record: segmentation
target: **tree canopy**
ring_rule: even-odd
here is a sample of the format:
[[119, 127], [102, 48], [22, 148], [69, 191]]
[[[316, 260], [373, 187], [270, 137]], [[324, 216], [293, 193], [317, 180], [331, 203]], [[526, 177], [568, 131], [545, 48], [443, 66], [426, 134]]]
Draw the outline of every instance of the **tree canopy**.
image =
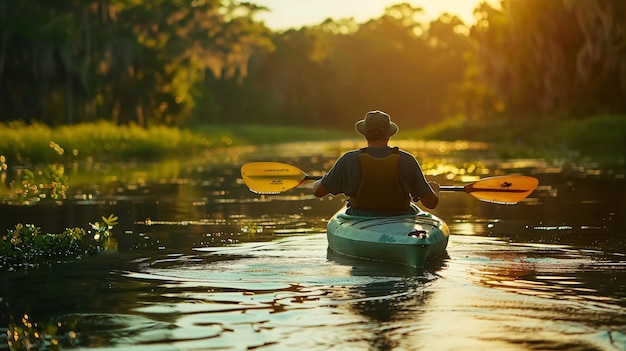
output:
[[119, 123], [184, 125], [204, 123], [256, 123], [334, 127], [348, 127], [370, 109], [384, 109], [403, 126], [418, 127], [458, 115], [476, 121], [513, 115], [539, 119], [543, 115], [574, 117], [606, 112], [626, 113], [626, 3], [618, 0], [502, 0], [500, 8], [483, 3], [476, 10], [477, 23], [471, 27], [448, 13], [427, 24], [420, 21], [422, 10], [404, 2], [389, 7], [381, 16], [360, 24], [351, 19], [328, 20], [314, 26], [275, 33], [253, 18], [264, 7], [232, 0], [62, 0], [0, 1], [0, 120], [40, 121], [54, 126], [105, 119]]

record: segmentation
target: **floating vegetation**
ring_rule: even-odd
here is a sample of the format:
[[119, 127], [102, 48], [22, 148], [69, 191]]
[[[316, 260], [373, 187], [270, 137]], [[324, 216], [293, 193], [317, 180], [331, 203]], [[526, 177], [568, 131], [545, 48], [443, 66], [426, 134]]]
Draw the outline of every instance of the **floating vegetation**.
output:
[[31, 204], [45, 199], [56, 200], [62, 200], [67, 197], [68, 183], [68, 179], [65, 175], [64, 166], [57, 164], [50, 164], [43, 167], [37, 167], [33, 169], [23, 168], [18, 171], [16, 178], [9, 181], [9, 186], [10, 192], [17, 200], [21, 204]]
[[107, 217], [103, 216], [101, 222], [90, 223], [91, 230], [85, 230], [79, 227], [69, 228], [58, 234], [42, 233], [41, 229], [31, 224], [24, 225], [19, 223], [12, 229], [8, 230], [6, 235], [2, 236], [0, 242], [0, 267], [10, 270], [33, 267], [38, 265], [79, 259], [86, 254], [94, 254], [115, 245], [110, 237], [111, 230], [117, 223], [118, 217], [111, 214]]
[[40, 323], [31, 321], [29, 314], [24, 314], [18, 322], [10, 323], [6, 335], [6, 343], [11, 350], [62, 350], [61, 346], [76, 346], [78, 335], [74, 330], [76, 322], [70, 323], [64, 323], [60, 321], [53, 323]]

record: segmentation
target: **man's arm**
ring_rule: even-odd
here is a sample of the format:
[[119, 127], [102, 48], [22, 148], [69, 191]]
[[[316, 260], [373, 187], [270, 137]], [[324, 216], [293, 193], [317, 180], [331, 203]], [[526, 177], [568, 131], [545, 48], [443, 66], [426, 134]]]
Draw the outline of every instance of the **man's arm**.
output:
[[321, 179], [316, 181], [313, 184], [313, 192], [314, 196], [319, 197], [323, 197], [329, 194], [329, 192], [323, 184], [322, 185]]
[[350, 184], [352, 179], [360, 179], [360, 174], [357, 176], [354, 175], [355, 161], [357, 166], [359, 161], [358, 156], [358, 152], [349, 152], [344, 154], [339, 158], [328, 172], [324, 174], [322, 178], [313, 183], [313, 194], [317, 197], [323, 197], [329, 194], [333, 194], [336, 195], [342, 193], [347, 195], [346, 191], [352, 191]]
[[420, 200], [424, 206], [430, 209], [432, 209], [436, 208], [439, 202], [439, 192], [440, 188], [438, 183], [433, 181], [429, 181], [428, 184], [431, 190], [431, 192], [420, 198]]

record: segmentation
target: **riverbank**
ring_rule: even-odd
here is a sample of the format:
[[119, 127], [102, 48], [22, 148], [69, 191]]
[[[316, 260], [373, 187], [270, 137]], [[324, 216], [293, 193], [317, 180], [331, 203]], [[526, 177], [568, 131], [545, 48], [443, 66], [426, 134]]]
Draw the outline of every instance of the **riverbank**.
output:
[[491, 144], [498, 155], [504, 159], [517, 158], [557, 159], [562, 158], [581, 158], [592, 159], [597, 163], [612, 167], [624, 167], [626, 162], [626, 115], [602, 115], [583, 119], [563, 120], [546, 118], [539, 122], [530, 122], [526, 120], [502, 120], [486, 122], [469, 121], [462, 118], [451, 118], [441, 123], [418, 130], [414, 130], [400, 133], [399, 138], [446, 140], [464, 140], [485, 142]]
[[[20, 122], [0, 124], [0, 169], [6, 169], [7, 165], [16, 166], [85, 161], [109, 162], [136, 159], [162, 159], [177, 155], [197, 155], [208, 150], [225, 147], [307, 141], [337, 140], [356, 137], [353, 130], [340, 131], [317, 128], [254, 125], [232, 126], [207, 125], [191, 128], [156, 126], [145, 128], [134, 125], [118, 126], [108, 122], [96, 122], [69, 126], [51, 127], [41, 124], [28, 125]], [[565, 121], [546, 120], [539, 125], [522, 120], [514, 123], [510, 121], [476, 122], [460, 118], [452, 119], [417, 130], [401, 130], [396, 139], [455, 140], [479, 141], [492, 144], [494, 149], [503, 159], [518, 158], [533, 158], [590, 157], [601, 163], [612, 165], [624, 165], [626, 157], [626, 116], [612, 115]]]
[[51, 127], [41, 124], [26, 124], [19, 122], [0, 124], [0, 164], [23, 165], [89, 160], [106, 161], [115, 161], [133, 159], [161, 159], [177, 155], [193, 155], [212, 149], [224, 147], [299, 141], [320, 141], [346, 138], [349, 134], [345, 132], [297, 127], [268, 126], [256, 125], [229, 126], [206, 125], [193, 128], [185, 128], [162, 126], [154, 126], [145, 128], [135, 125], [116, 126], [111, 122], [99, 122]]

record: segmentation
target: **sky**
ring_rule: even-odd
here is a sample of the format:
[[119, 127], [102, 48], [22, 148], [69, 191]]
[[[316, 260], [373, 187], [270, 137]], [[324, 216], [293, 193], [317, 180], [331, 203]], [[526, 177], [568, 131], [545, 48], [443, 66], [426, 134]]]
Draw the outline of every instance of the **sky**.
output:
[[[260, 21], [265, 22], [266, 26], [274, 30], [282, 30], [290, 28], [298, 28], [302, 26], [319, 24], [329, 17], [335, 19], [348, 18], [352, 17], [359, 23], [382, 16], [386, 7], [403, 2], [409, 3], [415, 7], [421, 7], [424, 11], [424, 20], [428, 21], [436, 18], [445, 12], [459, 16], [467, 25], [475, 22], [473, 11], [482, 0], [248, 0], [249, 2], [269, 8], [271, 10], [259, 13], [255, 18]], [[491, 0], [490, 3], [496, 2]]]

